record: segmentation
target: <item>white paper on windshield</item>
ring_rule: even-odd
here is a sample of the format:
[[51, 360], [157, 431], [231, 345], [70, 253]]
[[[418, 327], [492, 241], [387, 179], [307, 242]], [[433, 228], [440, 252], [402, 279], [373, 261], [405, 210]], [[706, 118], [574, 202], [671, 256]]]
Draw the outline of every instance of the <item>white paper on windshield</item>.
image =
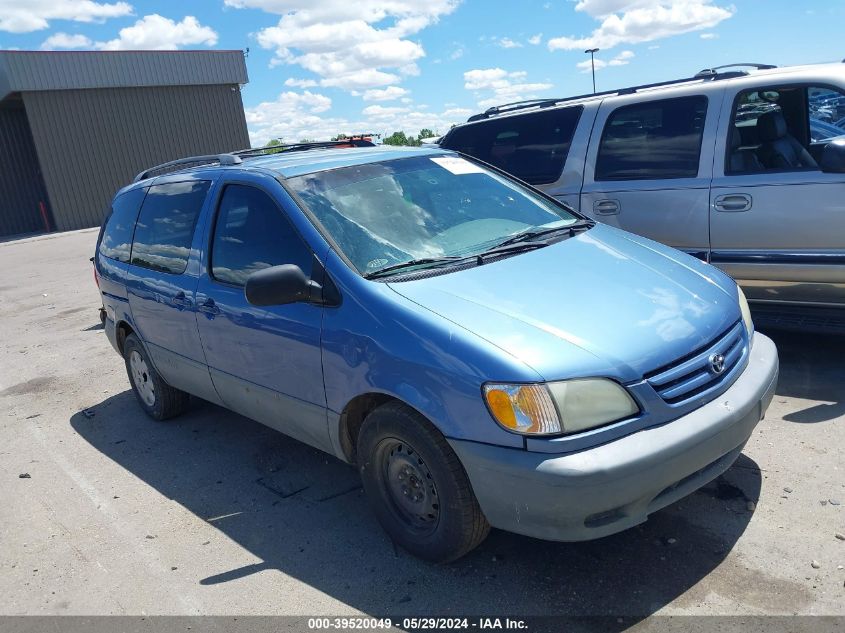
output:
[[432, 157], [431, 160], [451, 173], [457, 175], [480, 173], [484, 173], [481, 167], [460, 157], [450, 156], [444, 156], [440, 157]]

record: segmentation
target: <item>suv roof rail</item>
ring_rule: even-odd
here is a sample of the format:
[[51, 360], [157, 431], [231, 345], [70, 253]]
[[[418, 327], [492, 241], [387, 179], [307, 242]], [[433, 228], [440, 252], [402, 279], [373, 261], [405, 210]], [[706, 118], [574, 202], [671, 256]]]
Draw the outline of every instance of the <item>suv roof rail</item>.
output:
[[[744, 67], [753, 68], [757, 70], [768, 70], [777, 68], [777, 65], [770, 64], [748, 63], [732, 63], [703, 69], [696, 74], [697, 77], [702, 77], [716, 75], [720, 74], [718, 71], [728, 68], [742, 68]], [[721, 73], [723, 75], [727, 75], [731, 73]]]
[[707, 69], [707, 72], [703, 71], [691, 77], [670, 80], [605, 91], [584, 94], [563, 98], [536, 99], [514, 102], [491, 107], [483, 112], [470, 116], [466, 122], [472, 122], [489, 118], [494, 115], [506, 113], [533, 107], [544, 108], [568, 102], [597, 97], [633, 94], [642, 90], [698, 81], [726, 79], [746, 75], [743, 71], [728, 72], [724, 73], [717, 72], [718, 69]]
[[184, 165], [193, 164], [208, 164], [217, 163], [221, 165], [231, 165], [240, 164], [242, 161], [238, 156], [231, 153], [222, 153], [214, 155], [203, 155], [187, 157], [166, 162], [146, 169], [136, 175], [133, 182], [137, 182], [153, 175], [153, 172], [165, 172]]
[[281, 153], [292, 151], [302, 151], [313, 149], [335, 147], [375, 147], [374, 143], [363, 135], [357, 136], [331, 141], [312, 141], [288, 144], [283, 144], [240, 150], [230, 153], [236, 157], [251, 157]]
[[290, 144], [284, 144], [239, 150], [227, 153], [192, 156], [166, 162], [146, 169], [136, 175], [133, 182], [137, 182], [155, 175], [160, 175], [169, 171], [177, 171], [177, 168], [188, 165], [218, 164], [222, 166], [229, 166], [242, 164], [242, 157], [246, 158], [292, 151], [301, 151], [312, 149], [330, 147], [375, 147], [374, 143], [362, 135], [337, 141], [309, 142]]

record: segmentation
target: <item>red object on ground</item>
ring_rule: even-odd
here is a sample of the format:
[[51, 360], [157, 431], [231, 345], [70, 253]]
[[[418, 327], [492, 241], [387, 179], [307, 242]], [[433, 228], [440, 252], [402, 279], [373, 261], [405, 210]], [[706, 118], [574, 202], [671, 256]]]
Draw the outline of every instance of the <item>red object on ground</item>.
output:
[[39, 208], [41, 216], [44, 226], [46, 232], [50, 232], [51, 230], [45, 203], [41, 200], [39, 203]]

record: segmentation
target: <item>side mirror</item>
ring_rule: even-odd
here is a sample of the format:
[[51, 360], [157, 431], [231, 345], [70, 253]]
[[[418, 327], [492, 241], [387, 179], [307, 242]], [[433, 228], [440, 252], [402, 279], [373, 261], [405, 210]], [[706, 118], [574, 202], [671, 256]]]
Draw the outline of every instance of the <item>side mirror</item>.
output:
[[307, 278], [299, 266], [291, 264], [286, 264], [262, 269], [251, 274], [247, 279], [244, 289], [245, 297], [250, 304], [257, 306], [265, 306], [282, 305], [304, 301], [309, 302], [320, 302], [322, 298], [322, 289], [321, 285]]
[[822, 171], [830, 173], [845, 173], [845, 138], [838, 138], [831, 141], [825, 146], [821, 156], [820, 165]]

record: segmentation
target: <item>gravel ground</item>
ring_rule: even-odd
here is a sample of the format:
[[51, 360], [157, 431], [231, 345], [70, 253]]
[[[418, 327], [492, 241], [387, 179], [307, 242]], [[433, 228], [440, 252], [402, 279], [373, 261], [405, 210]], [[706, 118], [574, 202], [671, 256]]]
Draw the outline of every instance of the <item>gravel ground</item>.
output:
[[781, 382], [771, 408], [734, 467], [712, 484], [651, 517], [645, 525], [602, 540], [578, 544], [549, 543], [495, 531], [477, 551], [450, 566], [432, 566], [393, 548], [368, 510], [354, 469], [251, 421], [209, 404], [197, 403], [187, 415], [166, 424], [147, 420], [131, 394], [122, 361], [106, 342], [96, 311], [99, 301], [89, 261], [97, 233], [84, 231], [0, 244], [0, 593], [0, 614], [509, 614], [626, 615], [637, 619], [652, 614], [845, 614], [845, 541], [835, 538], [845, 534], [845, 461], [845, 341], [837, 338], [770, 332], [781, 352]]

